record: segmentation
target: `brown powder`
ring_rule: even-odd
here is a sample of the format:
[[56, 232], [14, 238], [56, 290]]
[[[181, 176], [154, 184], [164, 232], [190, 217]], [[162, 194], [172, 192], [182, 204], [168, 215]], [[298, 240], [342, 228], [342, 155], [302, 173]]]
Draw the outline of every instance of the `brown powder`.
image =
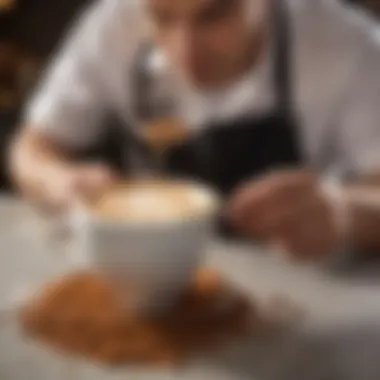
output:
[[188, 290], [165, 315], [149, 319], [126, 313], [121, 307], [114, 293], [104, 280], [98, 275], [87, 273], [73, 274], [45, 286], [33, 300], [21, 310], [20, 319], [25, 332], [57, 349], [69, 354], [84, 356], [104, 364], [117, 365], [131, 363], [140, 363], [156, 365], [173, 365], [201, 352], [211, 350], [249, 332], [256, 313], [248, 299], [230, 288], [214, 270], [204, 269], [199, 272]]

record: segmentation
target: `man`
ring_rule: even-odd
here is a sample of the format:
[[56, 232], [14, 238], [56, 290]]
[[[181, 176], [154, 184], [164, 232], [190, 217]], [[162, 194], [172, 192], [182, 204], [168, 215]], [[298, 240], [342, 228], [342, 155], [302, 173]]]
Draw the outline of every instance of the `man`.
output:
[[[344, 244], [361, 249], [380, 249], [380, 209], [348, 197], [344, 181], [365, 182], [369, 190], [380, 171], [380, 127], [379, 123], [380, 55], [374, 23], [333, 0], [104, 0], [94, 4], [70, 35], [27, 111], [23, 126], [12, 151], [12, 173], [24, 193], [56, 207], [68, 207], [80, 192], [98, 191], [112, 183], [118, 175], [104, 162], [76, 161], [76, 153], [82, 152], [101, 140], [107, 127], [106, 116], [112, 114], [125, 121], [124, 128], [133, 128], [160, 104], [161, 109], [170, 103], [172, 112], [186, 122], [196, 137], [170, 152], [167, 159], [170, 170], [193, 175], [213, 183], [227, 196], [226, 218], [250, 237], [278, 245], [292, 256], [302, 258], [322, 258]], [[154, 46], [144, 50], [147, 41]]]

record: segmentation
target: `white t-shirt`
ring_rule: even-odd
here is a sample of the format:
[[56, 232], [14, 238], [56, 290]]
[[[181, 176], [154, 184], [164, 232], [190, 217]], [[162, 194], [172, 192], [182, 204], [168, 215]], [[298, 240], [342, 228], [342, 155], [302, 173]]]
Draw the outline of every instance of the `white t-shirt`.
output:
[[[294, 33], [293, 50], [293, 74], [296, 110], [301, 124], [302, 147], [309, 165], [325, 173], [362, 173], [380, 169], [380, 30], [376, 22], [366, 14], [354, 10], [336, 0], [288, 0]], [[87, 10], [71, 33], [30, 103], [25, 116], [29, 125], [73, 148], [85, 147], [97, 139], [102, 129], [106, 127], [105, 118], [111, 111], [127, 122], [133, 118], [132, 68], [142, 41], [145, 37], [143, 17], [139, 0], [104, 0], [96, 3]], [[148, 63], [155, 97], [176, 97], [176, 112], [193, 128], [203, 128], [210, 121], [223, 120], [263, 111], [273, 105], [274, 99], [270, 54], [264, 55], [260, 63], [232, 86], [221, 91], [202, 93], [173, 78], [163, 54], [157, 50], [151, 55]]]

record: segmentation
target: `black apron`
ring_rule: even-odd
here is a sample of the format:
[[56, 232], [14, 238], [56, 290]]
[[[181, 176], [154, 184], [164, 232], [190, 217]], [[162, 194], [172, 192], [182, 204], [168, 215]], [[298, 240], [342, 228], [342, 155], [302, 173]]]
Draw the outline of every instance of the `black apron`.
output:
[[[273, 109], [258, 117], [248, 117], [218, 125], [205, 126], [203, 131], [167, 152], [164, 160], [167, 171], [177, 176], [194, 178], [210, 184], [215, 187], [223, 194], [227, 196], [241, 183], [261, 175], [267, 171], [286, 166], [293, 167], [300, 164], [302, 159], [298, 141], [298, 132], [291, 88], [291, 52], [290, 33], [286, 6], [283, 0], [273, 0], [274, 57], [273, 64], [273, 81], [275, 88], [275, 104]], [[151, 50], [148, 46], [144, 48], [137, 61], [134, 92], [136, 99], [135, 109], [138, 118], [145, 119], [150, 117], [150, 110], [146, 108], [146, 101], [149, 97], [149, 77], [146, 69], [146, 60]]]

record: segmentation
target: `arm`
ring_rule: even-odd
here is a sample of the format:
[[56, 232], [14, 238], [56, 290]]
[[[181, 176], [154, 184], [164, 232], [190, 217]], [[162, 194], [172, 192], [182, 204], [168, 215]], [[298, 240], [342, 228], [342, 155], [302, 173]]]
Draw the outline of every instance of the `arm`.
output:
[[10, 155], [10, 174], [15, 185], [20, 189], [22, 193], [33, 200], [51, 202], [49, 195], [52, 181], [57, 181], [57, 178], [64, 178], [73, 165], [71, 161], [69, 152], [64, 150], [60, 146], [44, 136], [44, 135], [34, 131], [30, 126], [25, 125], [15, 139], [11, 146]]
[[[330, 119], [328, 136], [332, 141], [334, 157], [328, 157], [332, 179], [322, 176], [330, 173], [306, 173], [298, 169], [277, 172], [242, 186], [233, 197], [227, 213], [237, 228], [250, 237], [275, 244], [290, 257], [299, 259], [320, 260], [329, 256], [344, 246], [363, 251], [380, 249], [380, 97], [380, 47], [369, 30], [358, 29], [348, 18], [342, 18], [343, 7], [337, 2], [311, 2], [317, 10], [324, 10], [318, 15], [312, 12], [315, 25], [314, 36], [319, 34], [318, 26], [322, 28], [321, 35], [325, 37], [332, 33], [331, 38], [318, 40], [312, 56], [309, 51], [307, 63], [313, 63], [310, 58], [320, 59], [321, 63], [313, 74], [315, 81], [311, 81], [311, 89], [315, 86], [316, 96], [311, 98], [310, 109], [323, 113], [324, 107], [323, 102], [327, 103], [334, 111], [332, 116], [329, 109], [325, 119], [315, 121], [324, 123]], [[332, 80], [320, 82], [327, 73], [319, 67], [328, 68]], [[349, 40], [338, 40], [347, 44], [337, 45], [334, 33]], [[326, 40], [332, 44], [325, 46]], [[325, 48], [327, 56], [324, 62]]]
[[73, 153], [89, 146], [99, 138], [109, 99], [106, 59], [110, 59], [111, 55], [109, 40], [111, 36], [110, 22], [112, 14], [104, 5], [98, 5], [90, 9], [70, 35], [62, 50], [53, 63], [36, 95], [28, 107], [23, 123], [11, 147], [9, 168], [11, 176], [18, 187], [28, 196], [40, 200], [50, 202], [61, 186], [61, 192], [66, 191], [64, 185], [80, 165], [73, 160]]
[[349, 92], [350, 95], [342, 111], [340, 142], [340, 149], [343, 154], [345, 162], [349, 162], [349, 169], [353, 176], [352, 180], [345, 187], [343, 193], [347, 208], [348, 226], [347, 236], [348, 242], [352, 247], [362, 250], [380, 250], [380, 97], [380, 75], [379, 71], [380, 59], [380, 44], [375, 40], [375, 36], [371, 36], [361, 65], [358, 69], [357, 74]]

